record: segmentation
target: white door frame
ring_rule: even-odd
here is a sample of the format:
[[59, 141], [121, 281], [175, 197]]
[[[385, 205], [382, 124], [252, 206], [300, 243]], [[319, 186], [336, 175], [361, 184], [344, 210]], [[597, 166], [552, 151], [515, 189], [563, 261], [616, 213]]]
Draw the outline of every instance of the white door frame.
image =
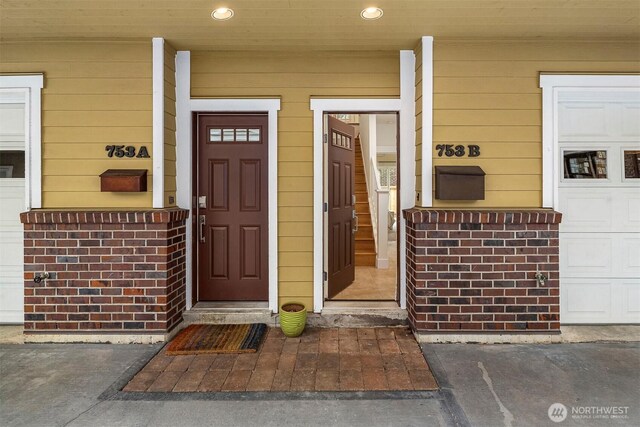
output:
[[324, 196], [324, 154], [325, 148], [323, 143], [324, 121], [324, 113], [329, 112], [354, 113], [399, 113], [399, 143], [398, 160], [400, 172], [400, 209], [398, 223], [399, 252], [398, 257], [400, 288], [399, 302], [402, 309], [406, 308], [406, 247], [405, 222], [401, 210], [413, 207], [415, 194], [415, 60], [413, 51], [400, 51], [401, 72], [400, 89], [401, 97], [389, 99], [380, 98], [358, 99], [329, 99], [321, 98], [311, 99], [310, 106], [314, 116], [313, 151], [314, 155], [313, 166], [313, 205], [314, 213], [313, 230], [313, 290], [314, 312], [321, 312], [324, 304], [324, 216], [323, 208]]
[[29, 74], [25, 75], [0, 75], [0, 90], [9, 89], [13, 91], [20, 91], [25, 93], [25, 206], [25, 210], [37, 209], [42, 207], [42, 176], [41, 167], [42, 163], [41, 118], [41, 91], [44, 81], [43, 74]]
[[543, 169], [542, 173], [543, 183], [542, 208], [558, 209], [558, 197], [560, 177], [559, 162], [558, 121], [558, 107], [559, 93], [565, 91], [574, 91], [578, 90], [589, 91], [598, 90], [625, 89], [640, 90], [640, 75], [570, 75], [544, 74], [539, 77], [542, 90], [542, 120], [543, 144], [542, 157]]
[[[176, 58], [176, 138], [177, 174], [176, 178], [177, 190], [176, 194], [178, 206], [192, 212], [192, 161], [193, 157], [192, 124], [192, 113], [196, 111], [201, 112], [218, 112], [257, 113], [264, 112], [268, 113], [268, 183], [269, 189], [268, 202], [269, 244], [268, 248], [269, 276], [269, 309], [276, 314], [278, 310], [278, 186], [277, 156], [278, 140], [277, 115], [280, 108], [280, 98], [260, 99], [206, 99], [190, 97], [190, 51], [178, 51]], [[195, 285], [192, 280], [193, 260], [191, 241], [193, 234], [191, 218], [186, 223], [186, 309], [191, 308]]]

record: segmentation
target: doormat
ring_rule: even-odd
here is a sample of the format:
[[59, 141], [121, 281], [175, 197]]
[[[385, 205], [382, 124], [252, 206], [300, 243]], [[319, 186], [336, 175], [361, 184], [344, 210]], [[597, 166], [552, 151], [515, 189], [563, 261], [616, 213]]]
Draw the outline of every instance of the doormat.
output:
[[177, 335], [169, 344], [166, 351], [166, 355], [188, 355], [222, 353], [252, 353], [257, 351], [267, 330], [267, 324], [236, 324], [224, 325], [194, 324], [188, 326]]

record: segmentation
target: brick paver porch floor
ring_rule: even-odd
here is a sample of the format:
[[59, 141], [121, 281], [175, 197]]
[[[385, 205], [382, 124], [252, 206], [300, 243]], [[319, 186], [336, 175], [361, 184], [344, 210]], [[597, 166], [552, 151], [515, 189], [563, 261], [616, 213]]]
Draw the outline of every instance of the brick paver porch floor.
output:
[[270, 328], [258, 353], [169, 356], [165, 354], [165, 347], [124, 387], [123, 391], [142, 392], [210, 392], [274, 391], [366, 391], [389, 390], [437, 390], [437, 384], [415, 339], [408, 328], [307, 328], [301, 337], [295, 338], [286, 338], [279, 328]]

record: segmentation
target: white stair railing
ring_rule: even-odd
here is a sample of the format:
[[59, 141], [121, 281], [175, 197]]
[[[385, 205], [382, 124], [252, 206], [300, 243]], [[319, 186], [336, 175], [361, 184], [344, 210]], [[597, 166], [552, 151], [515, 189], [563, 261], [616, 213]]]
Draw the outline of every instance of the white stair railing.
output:
[[389, 262], [387, 251], [388, 233], [389, 190], [381, 186], [380, 181], [380, 174], [377, 166], [376, 133], [376, 119], [375, 115], [360, 116], [368, 120], [361, 120], [361, 144], [369, 207], [376, 253], [376, 268], [388, 268]]

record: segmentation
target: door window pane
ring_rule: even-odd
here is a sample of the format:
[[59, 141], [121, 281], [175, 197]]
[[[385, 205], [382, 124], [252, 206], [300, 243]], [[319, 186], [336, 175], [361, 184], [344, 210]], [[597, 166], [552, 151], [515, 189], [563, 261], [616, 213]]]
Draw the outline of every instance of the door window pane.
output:
[[596, 151], [566, 151], [563, 153], [564, 165], [564, 179], [607, 179], [607, 152], [604, 150]]
[[625, 179], [640, 179], [640, 150], [624, 150], [624, 175]]
[[222, 133], [221, 129], [210, 129], [210, 142], [220, 142], [222, 139]]
[[258, 128], [256, 129], [249, 129], [249, 141], [252, 142], [259, 142], [260, 140], [260, 129]]
[[236, 129], [236, 141], [239, 142], [246, 142], [248, 137], [248, 133], [247, 129]]
[[227, 142], [231, 142], [235, 141], [234, 129], [224, 129], [223, 132], [223, 141]]

